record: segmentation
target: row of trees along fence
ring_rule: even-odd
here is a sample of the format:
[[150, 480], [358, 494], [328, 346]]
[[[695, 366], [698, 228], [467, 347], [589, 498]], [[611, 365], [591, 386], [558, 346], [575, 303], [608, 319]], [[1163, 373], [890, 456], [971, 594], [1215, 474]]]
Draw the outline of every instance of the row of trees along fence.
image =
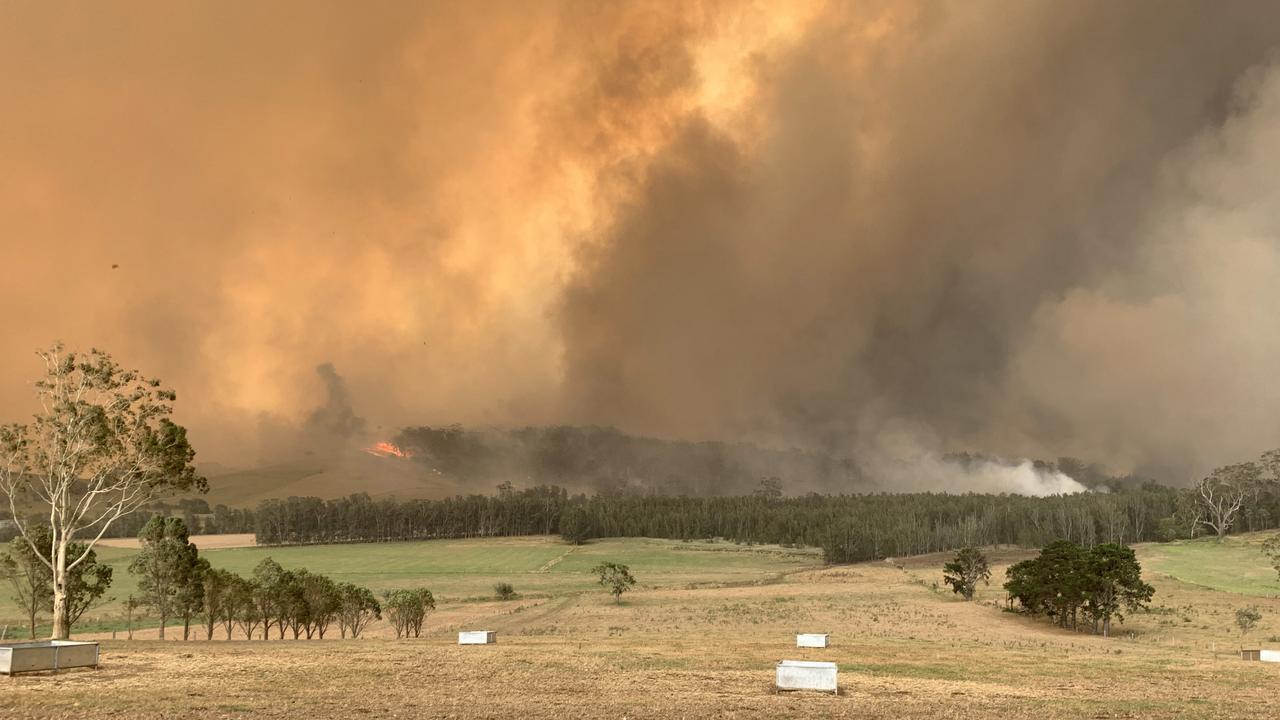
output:
[[504, 485], [496, 496], [467, 495], [441, 500], [373, 500], [362, 493], [334, 500], [298, 497], [263, 502], [254, 513], [256, 539], [260, 545], [399, 540], [559, 533], [572, 543], [598, 537], [723, 538], [739, 542], [822, 547], [829, 562], [846, 562], [949, 550], [967, 546], [1009, 544], [1037, 546], [1062, 538], [1087, 546], [1103, 543], [1126, 543], [1164, 539], [1178, 508], [1179, 490], [1153, 484], [1124, 491], [1047, 497], [980, 494], [940, 494], [812, 495], [786, 498], [764, 493], [729, 497], [683, 497], [656, 495], [623, 495], [569, 496], [562, 488], [541, 486], [517, 491]]
[[[382, 606], [369, 589], [348, 583], [337, 583], [325, 576], [302, 569], [287, 570], [269, 557], [262, 559], [248, 579], [223, 569], [212, 568], [189, 540], [187, 529], [180, 518], [152, 517], [139, 535], [142, 547], [128, 569], [138, 576], [138, 595], [130, 598], [126, 607], [148, 606], [159, 620], [159, 637], [164, 640], [166, 627], [170, 620], [182, 620], [184, 640], [190, 639], [193, 622], [203, 626], [206, 638], [211, 640], [219, 627], [229, 640], [237, 626], [248, 640], [257, 636], [266, 641], [273, 626], [282, 640], [288, 630], [294, 638], [322, 638], [336, 624], [342, 637], [358, 638], [371, 621], [381, 618]], [[419, 616], [415, 631], [422, 626]]]

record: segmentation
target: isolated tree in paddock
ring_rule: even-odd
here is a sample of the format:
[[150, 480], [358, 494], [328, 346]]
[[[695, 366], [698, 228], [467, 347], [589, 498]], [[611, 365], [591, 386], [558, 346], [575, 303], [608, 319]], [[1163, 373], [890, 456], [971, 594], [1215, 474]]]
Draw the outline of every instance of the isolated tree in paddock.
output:
[[631, 574], [627, 565], [610, 562], [605, 562], [593, 568], [592, 572], [598, 575], [598, 583], [607, 588], [614, 597], [616, 603], [620, 604], [621, 595], [636, 584], [636, 580]]
[[513, 585], [508, 582], [500, 582], [495, 584], [494, 589], [496, 597], [500, 600], [505, 601], [515, 599], [517, 594]]
[[426, 589], [407, 590], [403, 589], [385, 592], [383, 608], [392, 624], [397, 637], [419, 637], [427, 613], [435, 608], [435, 602], [432, 593]]
[[1254, 628], [1262, 616], [1260, 611], [1256, 605], [1240, 608], [1235, 611], [1235, 622], [1241, 633], [1241, 638]]
[[1263, 487], [1262, 468], [1258, 463], [1247, 462], [1220, 467], [1197, 483], [1189, 492], [1200, 512], [1196, 520], [1214, 531], [1219, 542], [1226, 535], [1247, 503], [1257, 496]]
[[345, 639], [349, 634], [354, 639], [358, 639], [363, 630], [374, 620], [381, 618], [381, 607], [377, 599], [369, 589], [349, 583], [344, 583], [338, 586], [338, 595], [340, 603], [338, 619], [341, 636]]
[[129, 572], [138, 576], [138, 600], [156, 613], [159, 620], [159, 639], [164, 640], [168, 618], [184, 613], [197, 569], [198, 554], [194, 544], [190, 543], [186, 527], [181, 518], [153, 516], [139, 534], [141, 549], [129, 564]]
[[1026, 612], [1035, 615], [1046, 614], [1054, 618], [1060, 626], [1076, 628], [1081, 610], [1093, 621], [1093, 631], [1109, 635], [1112, 618], [1123, 621], [1123, 613], [1141, 608], [1154, 595], [1154, 589], [1141, 580], [1140, 567], [1131, 548], [1116, 544], [1102, 544], [1088, 550], [1068, 541], [1056, 541], [1044, 547], [1037, 557], [1011, 566], [1007, 572], [1008, 579], [1004, 586], [1012, 601], [1017, 600]]
[[[37, 353], [45, 364], [45, 375], [34, 384], [41, 411], [29, 423], [0, 426], [0, 492], [7, 500], [11, 517], [38, 557], [53, 573], [53, 638], [69, 638], [69, 572], [88, 561], [89, 552], [115, 521], [174, 491], [207, 490], [206, 482], [197, 476], [192, 465], [194, 454], [183, 428], [170, 420], [176, 394], [135, 371], [122, 369], [108, 354], [94, 349], [85, 354], [67, 352], [60, 343]], [[22, 518], [34, 506], [49, 519], [51, 535], [48, 544], [35, 544], [31, 528]], [[84, 538], [79, 552], [70, 551], [76, 537]]]
[[1099, 622], [1103, 637], [1109, 637], [1113, 617], [1123, 623], [1125, 611], [1135, 611], [1144, 607], [1154, 594], [1154, 588], [1142, 581], [1140, 566], [1131, 547], [1115, 544], [1102, 544], [1089, 549], [1087, 556], [1086, 581], [1088, 588], [1088, 599], [1084, 610], [1094, 620], [1094, 633], [1098, 632]]
[[944, 582], [952, 587], [954, 593], [959, 594], [968, 602], [973, 598], [978, 582], [989, 583], [990, 573], [987, 559], [984, 553], [975, 548], [969, 547], [960, 550], [951, 561], [944, 564]]

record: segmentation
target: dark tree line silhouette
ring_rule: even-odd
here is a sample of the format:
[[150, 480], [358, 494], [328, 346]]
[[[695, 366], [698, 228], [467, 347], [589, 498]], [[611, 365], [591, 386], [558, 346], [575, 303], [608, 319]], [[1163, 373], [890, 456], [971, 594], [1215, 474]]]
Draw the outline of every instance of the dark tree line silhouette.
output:
[[[515, 490], [505, 483], [496, 495], [468, 495], [439, 500], [374, 500], [361, 493], [334, 500], [295, 497], [264, 502], [253, 512], [257, 542], [264, 545], [554, 534], [576, 543], [602, 537], [650, 537], [680, 539], [724, 538], [736, 542], [821, 547], [829, 562], [849, 562], [999, 544], [1039, 547], [1059, 539], [1085, 546], [1173, 539], [1189, 535], [1195, 529], [1190, 519], [1180, 515], [1184, 491], [1153, 484], [1116, 491], [1045, 497], [1012, 495], [928, 493], [781, 497], [767, 489], [753, 494], [727, 497], [694, 497], [641, 494], [571, 495], [554, 485]], [[1252, 530], [1274, 527], [1274, 498], [1252, 507], [1237, 529]]]

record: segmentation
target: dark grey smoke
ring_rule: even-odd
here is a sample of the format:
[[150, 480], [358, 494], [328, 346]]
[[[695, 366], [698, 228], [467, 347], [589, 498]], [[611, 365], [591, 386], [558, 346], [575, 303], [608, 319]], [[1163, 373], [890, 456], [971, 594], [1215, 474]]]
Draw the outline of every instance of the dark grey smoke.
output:
[[[1208, 464], [1280, 443], [1278, 413], [1256, 426], [1248, 423], [1259, 390], [1222, 383], [1222, 375], [1276, 360], [1275, 325], [1252, 325], [1258, 303], [1273, 302], [1275, 293], [1238, 293], [1213, 306], [1202, 278], [1216, 272], [1188, 232], [1164, 236], [1156, 229], [1203, 200], [1172, 186], [1210, 161], [1218, 174], [1200, 179], [1211, 194], [1239, 167], [1201, 156], [1226, 122], [1266, 130], [1247, 116], [1260, 104], [1256, 79], [1280, 38], [1280, 4], [1252, 2], [1002, 2], [903, 5], [887, 41], [875, 42], [862, 33], [860, 4], [833, 3], [793, 50], [762, 72], [769, 78], [756, 120], [768, 129], [749, 147], [694, 112], [649, 168], [639, 192], [584, 256], [561, 310], [569, 398], [578, 417], [647, 432], [696, 437], [771, 437], [874, 457], [902, 444], [931, 458], [956, 447], [1046, 457], [1072, 453], [1176, 480]], [[1214, 309], [1213, 321], [1178, 312], [1153, 328], [1140, 317], [1163, 299]], [[1220, 248], [1230, 254], [1239, 230], [1210, 215], [1201, 220], [1223, 231]], [[1280, 184], [1269, 178], [1247, 198], [1277, 206]], [[1264, 227], [1263, 260], [1276, 260], [1275, 216]], [[1218, 343], [1216, 362], [1204, 356], [1203, 343]], [[1229, 212], [1239, 197], [1211, 197]], [[1225, 396], [1206, 410], [1202, 397], [1215, 392]]]
[[326, 362], [316, 367], [316, 371], [323, 382], [326, 394], [325, 402], [311, 414], [306, 423], [305, 430], [307, 435], [322, 443], [330, 443], [335, 440], [346, 441], [361, 436], [365, 428], [365, 420], [355, 413], [346, 383], [331, 363]]

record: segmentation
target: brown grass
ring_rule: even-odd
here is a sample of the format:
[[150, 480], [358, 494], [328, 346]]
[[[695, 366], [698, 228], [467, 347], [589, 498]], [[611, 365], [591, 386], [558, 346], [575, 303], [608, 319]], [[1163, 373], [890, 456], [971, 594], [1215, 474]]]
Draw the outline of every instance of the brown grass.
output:
[[[918, 718], [1260, 718], [1272, 713], [1280, 673], [1274, 665], [1238, 661], [1231, 616], [1238, 605], [1259, 604], [1265, 615], [1255, 640], [1280, 631], [1280, 600], [1234, 596], [1155, 576], [1157, 612], [1132, 617], [1111, 640], [1066, 631], [998, 609], [998, 586], [983, 589], [975, 603], [964, 603], [931, 585], [941, 578], [935, 558], [913, 558], [899, 564], [875, 563], [797, 573], [778, 585], [637, 591], [616, 607], [603, 592], [524, 601], [451, 603], [429, 618], [430, 636], [396, 642], [382, 623], [362, 641], [104, 642], [102, 669], [0, 679], [0, 717], [27, 718], [350, 718], [354, 717], [477, 718], [775, 718], [779, 717]], [[828, 659], [840, 663], [840, 696], [805, 693], [776, 694], [772, 689], [773, 664], [783, 659]], [[454, 633], [461, 628], [498, 630], [498, 646], [458, 647]], [[833, 648], [795, 649], [793, 634], [801, 632], [831, 632]]]

